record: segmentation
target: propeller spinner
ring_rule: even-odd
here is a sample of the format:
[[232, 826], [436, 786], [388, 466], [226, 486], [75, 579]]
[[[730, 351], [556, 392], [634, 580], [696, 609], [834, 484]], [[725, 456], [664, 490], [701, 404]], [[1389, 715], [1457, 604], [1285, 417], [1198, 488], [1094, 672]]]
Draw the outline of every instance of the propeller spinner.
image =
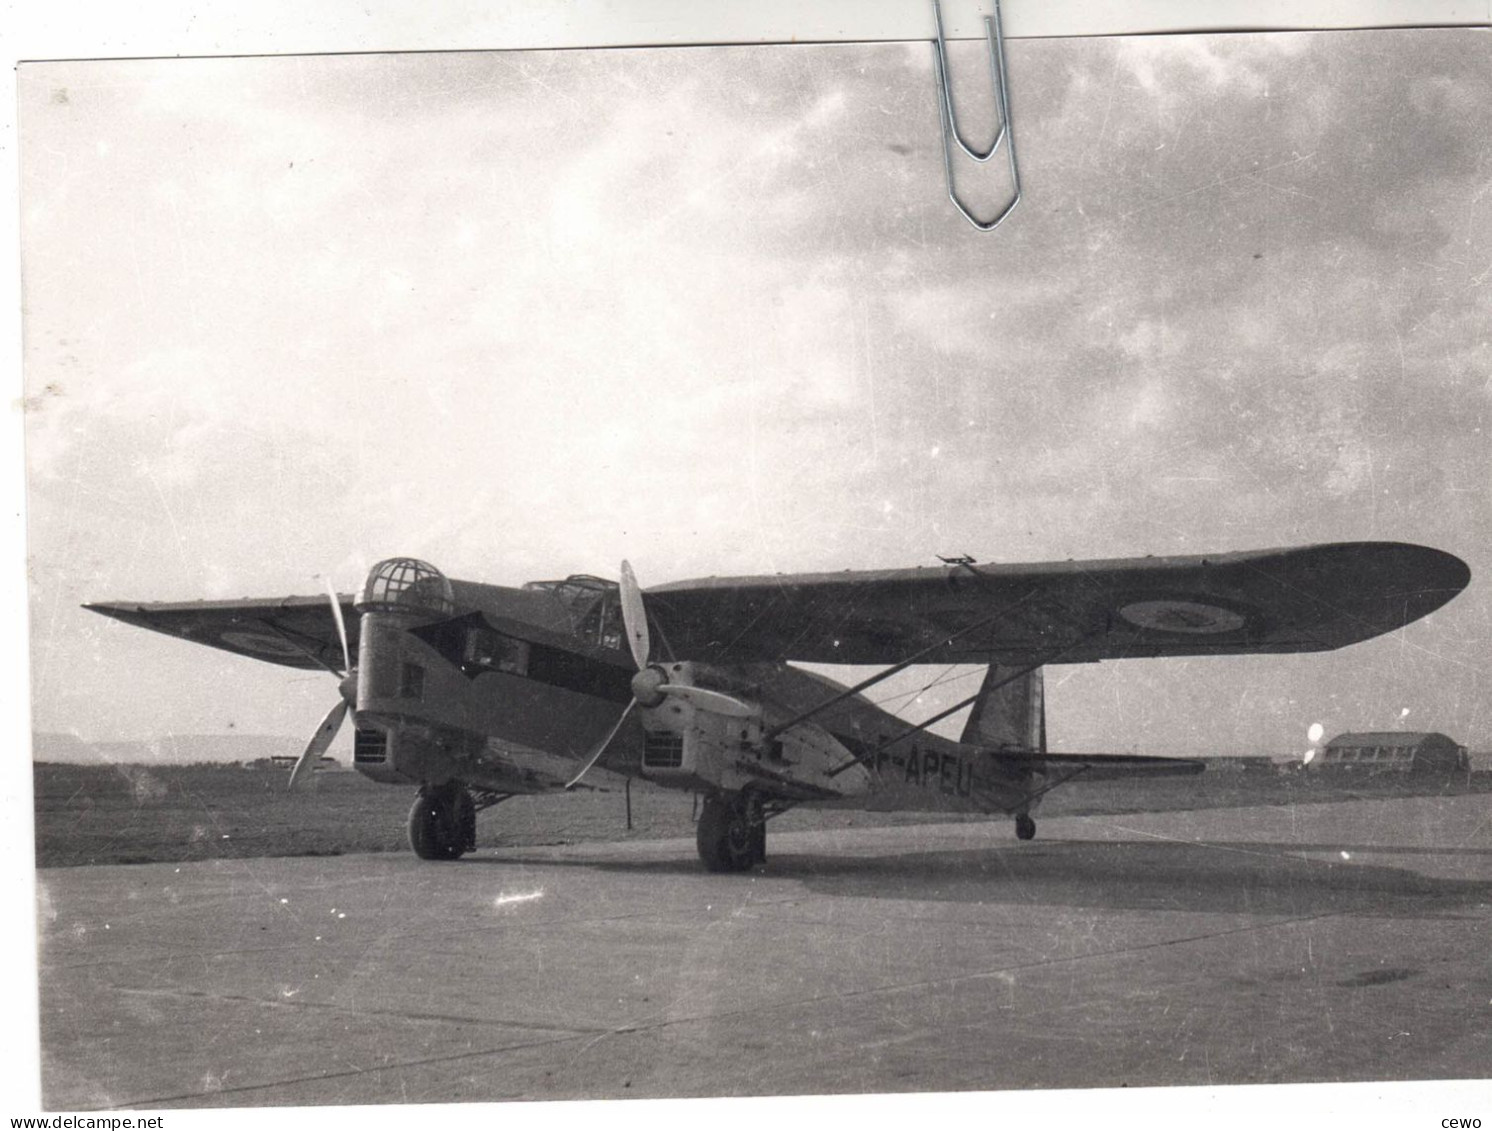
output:
[[754, 714], [754, 709], [745, 702], [723, 693], [691, 685], [670, 683], [665, 669], [651, 662], [651, 640], [642, 593], [630, 564], [624, 560], [621, 565], [620, 600], [624, 629], [632, 657], [638, 669], [631, 682], [633, 697], [610, 730], [592, 750], [582, 768], [564, 788], [571, 790], [600, 759], [632, 711], [640, 705], [645, 708], [657, 707], [669, 696], [688, 701], [698, 708], [734, 718], [745, 718]]

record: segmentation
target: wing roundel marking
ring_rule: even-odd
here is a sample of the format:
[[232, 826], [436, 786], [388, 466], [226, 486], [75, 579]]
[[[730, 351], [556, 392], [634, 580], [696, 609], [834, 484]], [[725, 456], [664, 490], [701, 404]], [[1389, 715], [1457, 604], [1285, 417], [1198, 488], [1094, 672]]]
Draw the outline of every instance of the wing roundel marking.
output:
[[232, 648], [267, 656], [304, 659], [306, 654], [300, 649], [282, 638], [267, 633], [236, 631], [221, 632], [219, 637], [222, 643]]
[[1195, 635], [1206, 635], [1232, 632], [1245, 627], [1246, 617], [1237, 611], [1214, 604], [1191, 600], [1160, 599], [1129, 602], [1119, 609], [1120, 616], [1131, 624], [1144, 629]]

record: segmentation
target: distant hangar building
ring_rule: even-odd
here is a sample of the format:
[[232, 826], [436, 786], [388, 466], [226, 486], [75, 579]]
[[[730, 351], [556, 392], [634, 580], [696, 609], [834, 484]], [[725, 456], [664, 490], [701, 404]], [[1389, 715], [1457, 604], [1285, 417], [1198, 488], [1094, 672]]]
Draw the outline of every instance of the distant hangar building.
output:
[[1359, 769], [1367, 771], [1438, 773], [1465, 772], [1469, 766], [1467, 749], [1440, 732], [1396, 732], [1344, 733], [1328, 742], [1315, 764], [1322, 769]]

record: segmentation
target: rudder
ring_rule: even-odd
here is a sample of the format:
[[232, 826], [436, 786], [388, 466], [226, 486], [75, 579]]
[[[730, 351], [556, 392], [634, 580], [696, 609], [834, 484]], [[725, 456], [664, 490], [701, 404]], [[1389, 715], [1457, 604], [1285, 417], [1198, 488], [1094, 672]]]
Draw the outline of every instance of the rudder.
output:
[[960, 739], [964, 743], [995, 750], [1046, 753], [1043, 670], [1039, 668], [1017, 675], [1018, 669], [991, 663]]

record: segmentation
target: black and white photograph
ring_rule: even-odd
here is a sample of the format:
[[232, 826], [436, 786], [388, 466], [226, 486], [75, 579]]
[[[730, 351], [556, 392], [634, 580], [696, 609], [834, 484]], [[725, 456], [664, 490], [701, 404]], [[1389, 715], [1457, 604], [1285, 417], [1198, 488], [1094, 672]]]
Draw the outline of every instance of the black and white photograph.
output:
[[446, 50], [255, 51], [23, 61], [16, 69], [35, 951], [41, 1110], [58, 1112], [679, 1099], [1464, 1083], [1492, 1075], [1492, 440], [1492, 71], [1486, 27], [1395, 27], [1077, 35], [1043, 28], [1032, 5], [915, 4], [895, 37]]

